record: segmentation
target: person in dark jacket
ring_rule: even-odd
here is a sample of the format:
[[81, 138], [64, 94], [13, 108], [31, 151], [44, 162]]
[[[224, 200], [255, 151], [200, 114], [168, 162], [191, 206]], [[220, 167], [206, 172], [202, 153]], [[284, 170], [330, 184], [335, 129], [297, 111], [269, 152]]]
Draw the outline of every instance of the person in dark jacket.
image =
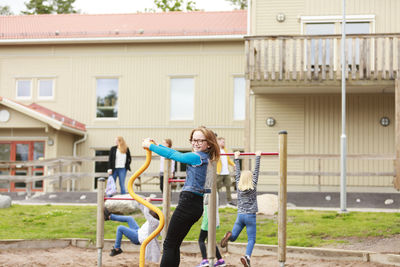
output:
[[119, 178], [119, 182], [121, 190], [121, 194], [126, 194], [125, 187], [125, 178], [128, 169], [130, 172], [131, 155], [129, 150], [123, 137], [119, 136], [115, 140], [116, 146], [111, 147], [109, 155], [108, 168], [108, 174], [113, 176], [115, 184], [117, 180], [117, 175]]

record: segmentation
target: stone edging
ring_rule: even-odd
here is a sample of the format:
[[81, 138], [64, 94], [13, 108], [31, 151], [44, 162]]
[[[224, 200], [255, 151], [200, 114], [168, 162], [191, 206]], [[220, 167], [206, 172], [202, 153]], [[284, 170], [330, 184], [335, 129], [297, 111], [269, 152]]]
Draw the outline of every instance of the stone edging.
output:
[[[384, 254], [367, 251], [362, 251], [335, 249], [318, 248], [290, 247], [287, 247], [287, 257], [315, 259], [336, 260], [370, 262], [392, 265], [396, 266], [400, 266], [400, 255], [394, 254]], [[13, 239], [11, 240], [0, 240], [0, 250], [9, 249], [40, 249], [63, 248], [71, 246], [82, 248], [96, 249], [95, 244], [88, 239], [72, 238], [66, 238], [64, 239], [38, 240]], [[277, 255], [277, 245], [268, 245], [256, 244], [253, 251], [253, 256], [273, 256]], [[198, 243], [194, 241], [184, 241], [181, 247], [181, 253], [200, 254], [199, 250]], [[234, 254], [242, 255], [246, 248], [247, 243], [229, 243], [229, 245], [224, 251]], [[128, 252], [139, 252], [140, 247], [126, 240], [122, 240], [124, 250]], [[115, 240], [107, 239], [104, 242], [104, 250], [108, 250], [112, 248]]]

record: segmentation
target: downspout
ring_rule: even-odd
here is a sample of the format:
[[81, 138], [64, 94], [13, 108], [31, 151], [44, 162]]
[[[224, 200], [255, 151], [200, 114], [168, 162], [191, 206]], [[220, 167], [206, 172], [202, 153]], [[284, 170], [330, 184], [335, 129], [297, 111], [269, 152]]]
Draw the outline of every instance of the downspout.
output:
[[[87, 133], [85, 133], [83, 138], [80, 139], [74, 142], [73, 147], [73, 157], [76, 157], [76, 153], [77, 147], [78, 144], [83, 142], [86, 141], [87, 137]], [[72, 192], [76, 191], [75, 190], [75, 179], [72, 179]], [[76, 168], [75, 163], [72, 167], [72, 172], [74, 173], [76, 172]]]

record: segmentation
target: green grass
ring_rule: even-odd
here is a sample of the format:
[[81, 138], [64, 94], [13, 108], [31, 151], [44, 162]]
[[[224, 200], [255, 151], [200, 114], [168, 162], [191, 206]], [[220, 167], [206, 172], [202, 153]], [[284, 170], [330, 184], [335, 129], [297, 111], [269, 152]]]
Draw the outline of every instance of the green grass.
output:
[[[350, 238], [387, 237], [400, 234], [400, 214], [394, 213], [353, 212], [342, 214], [332, 211], [294, 210], [289, 210], [287, 228], [287, 246], [317, 247], [332, 243], [344, 243]], [[46, 239], [69, 238], [86, 238], [96, 240], [96, 206], [28, 206], [14, 205], [9, 208], [0, 210], [0, 239]], [[257, 219], [257, 244], [277, 244], [277, 216], [272, 217], [259, 215]], [[217, 231], [217, 240], [221, 239], [226, 231], [231, 230], [236, 218], [236, 210], [231, 208], [220, 209], [220, 227]], [[105, 239], [114, 239], [117, 226], [122, 223], [117, 222], [105, 221]], [[185, 240], [197, 240], [200, 231], [201, 219], [192, 228]], [[133, 214], [139, 225], [145, 222], [142, 213]], [[247, 242], [247, 237], [245, 229], [236, 242]]]

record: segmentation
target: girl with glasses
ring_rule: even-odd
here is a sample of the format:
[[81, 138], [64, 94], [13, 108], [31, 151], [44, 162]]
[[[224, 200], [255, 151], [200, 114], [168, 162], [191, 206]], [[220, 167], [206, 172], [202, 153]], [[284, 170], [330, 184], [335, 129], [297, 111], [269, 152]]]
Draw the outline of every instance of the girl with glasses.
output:
[[178, 205], [171, 218], [167, 234], [163, 246], [163, 253], [160, 267], [172, 267], [179, 266], [180, 260], [180, 247], [183, 240], [191, 228], [193, 224], [199, 220], [203, 212], [203, 196], [205, 192], [204, 188], [205, 184], [208, 164], [209, 160], [218, 161], [219, 157], [219, 147], [216, 138], [215, 133], [203, 126], [192, 130], [190, 136], [190, 140], [192, 147], [192, 152], [184, 153], [179, 152], [161, 145], [157, 145], [152, 138], [148, 138], [143, 141], [143, 147], [152, 151], [163, 157], [187, 164], [187, 173], [186, 180], [179, 198]]

